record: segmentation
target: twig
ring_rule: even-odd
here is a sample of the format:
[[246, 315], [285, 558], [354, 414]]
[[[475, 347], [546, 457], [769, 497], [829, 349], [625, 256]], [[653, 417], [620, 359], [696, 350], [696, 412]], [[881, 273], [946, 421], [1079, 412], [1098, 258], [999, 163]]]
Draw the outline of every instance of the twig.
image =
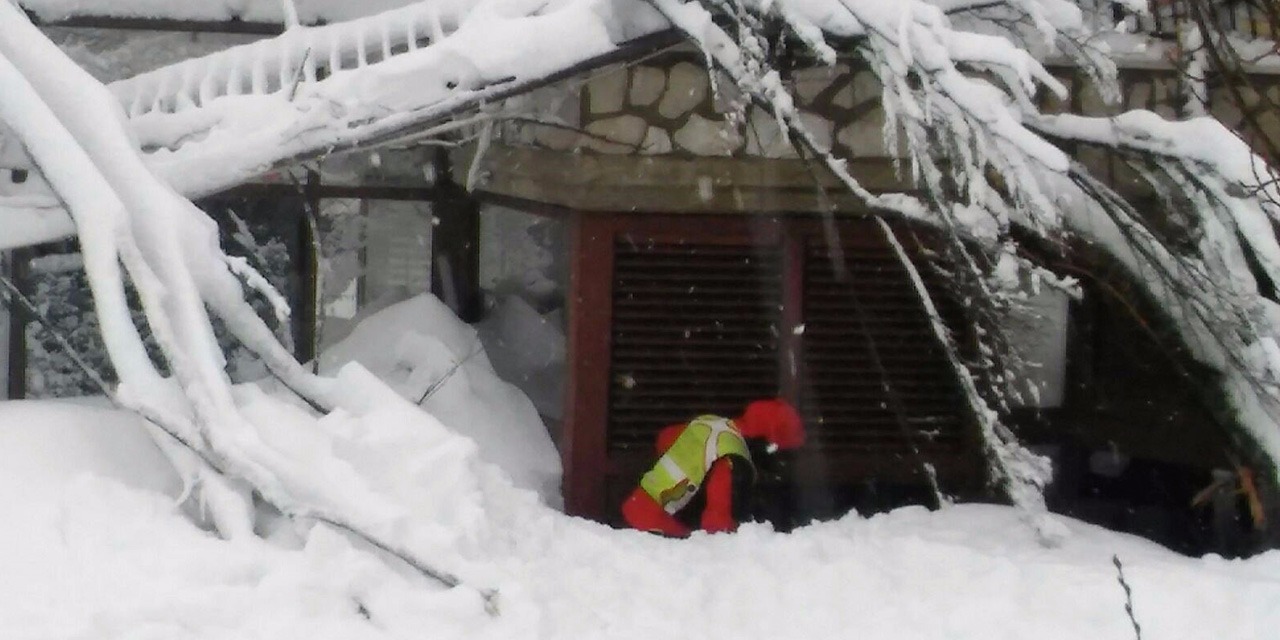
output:
[[287, 97], [288, 101], [291, 102], [295, 99], [297, 90], [303, 79], [305, 67], [311, 54], [312, 50], [309, 46], [305, 51], [303, 56], [298, 65], [292, 78]]
[[286, 172], [303, 203], [303, 210], [313, 257], [312, 266], [314, 277], [311, 287], [312, 307], [309, 311], [312, 318], [312, 330], [309, 339], [311, 343], [312, 373], [319, 374], [320, 360], [320, 338], [325, 323], [323, 309], [324, 286], [323, 251], [319, 220], [320, 214], [316, 209], [308, 191], [292, 172]]
[[[887, 408], [892, 415], [911, 454], [913, 460], [919, 467], [921, 474], [928, 484], [934, 501], [934, 508], [941, 509], [951, 501], [945, 495], [938, 484], [934, 466], [926, 459], [917, 442], [922, 433], [919, 429], [912, 430], [907, 421], [907, 405], [886, 366], [878, 343], [871, 327], [867, 312], [856, 290], [852, 277], [841, 260], [836, 266], [849, 281], [850, 285], [846, 292], [852, 305], [853, 318], [859, 331], [864, 337], [869, 362], [877, 374], [881, 389], [888, 404]], [[839, 238], [832, 234], [829, 239], [829, 250]], [[942, 345], [948, 349], [952, 345]]]
[[[393, 547], [389, 544], [376, 539], [344, 522], [323, 516], [314, 516], [313, 520], [348, 533], [364, 541], [374, 547], [399, 559], [424, 575], [440, 583], [450, 587], [458, 587], [463, 585], [460, 579], [453, 574], [421, 563], [410, 553]], [[498, 605], [498, 591], [494, 589], [481, 588], [476, 590], [483, 599], [486, 612], [494, 617], [500, 613]]]
[[63, 332], [54, 326], [44, 314], [40, 313], [30, 299], [6, 276], [0, 275], [0, 285], [7, 291], [11, 309], [14, 302], [24, 308], [59, 345], [67, 355], [109, 401], [113, 406], [136, 413], [145, 420], [153, 424], [180, 444], [190, 450], [205, 464], [216, 471], [218, 467], [206, 454], [171, 427], [164, 426], [162, 418], [149, 415], [142, 409], [127, 406], [121, 402], [111, 386], [100, 373], [89, 363], [87, 358], [69, 341]]
[[[266, 276], [271, 270], [271, 266], [262, 253], [263, 249], [258, 243], [246, 221], [238, 215], [233, 208], [228, 207], [226, 213], [236, 230], [229, 237], [246, 252], [246, 259], [254, 263], [252, 267], [273, 290], [275, 294], [281, 293]], [[272, 307], [276, 314], [277, 324], [276, 337], [288, 351], [294, 352], [294, 341], [289, 326], [276, 304], [271, 293], [256, 286], [250, 281], [250, 274], [235, 272], [244, 284], [252, 289], [257, 289]]]
[[89, 364], [87, 360], [70, 342], [63, 333], [57, 330], [49, 321], [47, 317], [38, 310], [26, 295], [22, 293], [13, 281], [5, 275], [0, 275], [0, 285], [5, 289], [11, 307], [15, 302], [19, 305], [48, 332], [71, 359], [100, 390], [110, 398], [113, 396], [110, 387], [101, 374]]
[[1117, 579], [1125, 594], [1125, 611], [1131, 622], [1134, 630], [1136, 640], [1141, 640], [1141, 628], [1135, 616], [1132, 598], [1132, 590], [1125, 578], [1122, 563], [1118, 555], [1113, 555], [1113, 563], [1117, 570]]
[[465, 356], [456, 362], [436, 381], [429, 386], [418, 400], [416, 404], [420, 405], [437, 392], [460, 368], [464, 364], [477, 354], [483, 350], [477, 337], [476, 342], [470, 352]]

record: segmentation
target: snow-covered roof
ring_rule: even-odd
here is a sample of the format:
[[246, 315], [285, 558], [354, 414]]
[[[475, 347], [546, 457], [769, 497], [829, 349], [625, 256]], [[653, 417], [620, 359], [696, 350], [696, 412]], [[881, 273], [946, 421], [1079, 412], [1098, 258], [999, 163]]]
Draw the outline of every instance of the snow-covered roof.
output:
[[[279, 0], [19, 0], [19, 5], [42, 20], [55, 21], [84, 17], [139, 18], [172, 20], [219, 21], [238, 19], [251, 22], [283, 22], [283, 3]], [[412, 4], [414, 0], [294, 0], [300, 21], [307, 23], [342, 21], [375, 14], [385, 10]]]

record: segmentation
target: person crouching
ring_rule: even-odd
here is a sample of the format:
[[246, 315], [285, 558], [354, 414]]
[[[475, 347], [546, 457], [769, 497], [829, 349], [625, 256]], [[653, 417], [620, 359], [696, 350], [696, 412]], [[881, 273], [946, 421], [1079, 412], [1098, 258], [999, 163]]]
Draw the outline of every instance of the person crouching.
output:
[[686, 423], [668, 426], [659, 433], [656, 444], [659, 457], [653, 468], [643, 475], [638, 486], [623, 503], [621, 509], [625, 521], [632, 528], [675, 537], [687, 537], [696, 526], [707, 532], [733, 532], [745, 514], [744, 506], [750, 503], [750, 494], [754, 490], [756, 470], [748, 440], [764, 440], [768, 452], [794, 449], [803, 445], [805, 432], [797, 411], [786, 400], [764, 399], [750, 402], [739, 417], [732, 419], [714, 415], [702, 415]]

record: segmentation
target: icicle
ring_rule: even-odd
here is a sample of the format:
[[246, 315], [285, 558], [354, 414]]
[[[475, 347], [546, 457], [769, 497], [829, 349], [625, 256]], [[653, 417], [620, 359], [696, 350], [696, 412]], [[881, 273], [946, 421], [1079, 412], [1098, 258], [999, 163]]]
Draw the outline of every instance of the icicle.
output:
[[362, 25], [358, 25], [355, 31], [356, 39], [356, 54], [358, 62], [358, 67], [362, 68], [368, 65], [368, 60], [366, 44], [366, 32]]
[[128, 105], [127, 110], [129, 117], [135, 117], [142, 114], [144, 110], [143, 101], [140, 93], [135, 93]]
[[416, 20], [411, 19], [411, 20], [406, 21], [406, 42], [408, 51], [416, 51], [418, 48], [417, 24]]
[[216, 77], [220, 60], [216, 58], [209, 61], [209, 64], [199, 82], [197, 94], [197, 105], [204, 106], [217, 97], [216, 86]]
[[255, 95], [265, 95], [268, 91], [268, 83], [264, 59], [261, 55], [262, 47], [257, 47], [251, 50], [252, 61], [251, 80], [251, 93]]
[[378, 23], [379, 34], [381, 39], [381, 51], [383, 60], [389, 59], [392, 55], [392, 38], [389, 27], [385, 20]]
[[482, 126], [481, 134], [477, 143], [477, 147], [466, 177], [466, 191], [473, 191], [477, 185], [480, 177], [482, 161], [485, 154], [488, 150], [491, 143], [493, 132], [493, 120], [486, 120]]
[[293, 48], [284, 45], [280, 50], [278, 74], [278, 91], [288, 91], [293, 83], [293, 76], [294, 72], [291, 66], [290, 54]]
[[429, 3], [427, 12], [432, 32], [432, 42], [438, 42], [444, 40], [445, 36], [438, 7], [435, 3]]
[[342, 30], [336, 29], [329, 31], [328, 35], [329, 53], [329, 65], [331, 74], [342, 70], [341, 55], [342, 51], [341, 46], [341, 40]]
[[243, 94], [243, 89], [241, 63], [244, 54], [244, 50], [233, 50], [230, 55], [230, 68], [227, 70], [226, 81], [224, 88], [224, 95], [234, 96]]
[[281, 0], [285, 30], [287, 31], [300, 26], [298, 14], [294, 0]]
[[179, 92], [175, 100], [174, 110], [176, 112], [187, 107], [193, 107], [197, 105], [196, 98], [196, 92], [198, 89], [199, 78], [194, 74], [195, 65], [189, 64], [183, 66]]

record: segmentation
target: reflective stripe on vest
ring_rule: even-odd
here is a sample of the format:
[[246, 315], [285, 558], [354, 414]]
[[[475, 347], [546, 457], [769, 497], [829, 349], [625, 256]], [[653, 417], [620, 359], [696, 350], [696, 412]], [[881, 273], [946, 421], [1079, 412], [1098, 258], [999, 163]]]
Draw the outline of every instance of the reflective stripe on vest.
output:
[[740, 457], [750, 465], [751, 461], [746, 442], [731, 421], [717, 416], [708, 415], [699, 417], [690, 422], [652, 469], [641, 478], [640, 487], [668, 513], [674, 514], [688, 504], [696, 494], [712, 465], [717, 459], [731, 455]]

